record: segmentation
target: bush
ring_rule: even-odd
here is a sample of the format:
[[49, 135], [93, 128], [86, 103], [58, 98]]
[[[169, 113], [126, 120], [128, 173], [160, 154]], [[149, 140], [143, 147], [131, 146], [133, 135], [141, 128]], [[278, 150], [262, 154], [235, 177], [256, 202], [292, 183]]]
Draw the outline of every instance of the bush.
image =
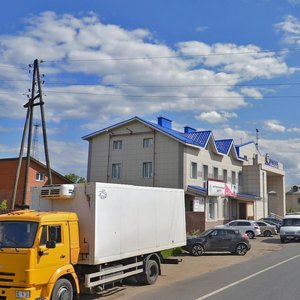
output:
[[174, 248], [162, 251], [161, 254], [163, 258], [167, 258], [171, 256], [176, 256], [182, 254], [182, 249], [179, 247], [175, 248]]
[[3, 200], [0, 204], [0, 210], [3, 210], [7, 209], [7, 200]]

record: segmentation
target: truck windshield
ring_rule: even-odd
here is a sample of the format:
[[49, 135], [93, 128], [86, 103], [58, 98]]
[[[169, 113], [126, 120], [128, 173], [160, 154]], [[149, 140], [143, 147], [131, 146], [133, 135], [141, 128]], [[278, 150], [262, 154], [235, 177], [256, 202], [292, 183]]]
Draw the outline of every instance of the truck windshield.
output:
[[33, 222], [21, 221], [2, 221], [0, 224], [0, 248], [31, 248], [33, 245], [38, 227], [38, 223]]

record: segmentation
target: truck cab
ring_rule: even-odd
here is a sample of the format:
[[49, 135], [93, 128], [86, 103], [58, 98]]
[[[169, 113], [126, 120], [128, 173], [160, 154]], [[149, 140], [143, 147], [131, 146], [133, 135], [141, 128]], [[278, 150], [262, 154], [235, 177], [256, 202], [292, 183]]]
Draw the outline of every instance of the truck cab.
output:
[[78, 219], [76, 213], [62, 212], [39, 212], [26, 210], [13, 212], [8, 214], [0, 215], [0, 293], [1, 299], [52, 299], [55, 293], [68, 294], [75, 292], [79, 293], [79, 289], [78, 280], [73, 265], [77, 264], [79, 253]]

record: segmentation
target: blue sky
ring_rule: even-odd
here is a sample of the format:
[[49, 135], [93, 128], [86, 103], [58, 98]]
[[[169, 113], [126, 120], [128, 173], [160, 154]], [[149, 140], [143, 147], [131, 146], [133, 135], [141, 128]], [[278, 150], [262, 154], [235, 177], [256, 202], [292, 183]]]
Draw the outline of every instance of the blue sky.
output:
[[[43, 60], [40, 66], [41, 73], [46, 74], [43, 89], [51, 164], [54, 169], [63, 174], [74, 173], [86, 177], [87, 143], [80, 137], [136, 115], [150, 121], [155, 121], [159, 115], [173, 120], [174, 127], [179, 130], [188, 125], [199, 130], [213, 130], [216, 139], [233, 138], [237, 144], [255, 140], [255, 131], [259, 128], [259, 148], [262, 154], [268, 154], [285, 165], [287, 187], [300, 182], [300, 124], [299, 120], [300, 102], [300, 0], [252, 0], [162, 1], [108, 0], [20, 1], [12, 0], [0, 4], [0, 158], [18, 157], [26, 111], [23, 106], [27, 100], [26, 95], [32, 83], [28, 65], [36, 59]], [[43, 160], [42, 134], [40, 129], [38, 153], [38, 158]], [[39, 123], [39, 115], [36, 109], [35, 120]]]

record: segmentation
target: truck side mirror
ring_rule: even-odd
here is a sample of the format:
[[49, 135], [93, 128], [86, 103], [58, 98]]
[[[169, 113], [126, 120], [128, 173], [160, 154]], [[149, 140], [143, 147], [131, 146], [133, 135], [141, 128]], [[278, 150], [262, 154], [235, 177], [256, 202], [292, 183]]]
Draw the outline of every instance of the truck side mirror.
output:
[[51, 248], [55, 248], [56, 246], [56, 241], [52, 240], [46, 242], [46, 246], [48, 249]]

